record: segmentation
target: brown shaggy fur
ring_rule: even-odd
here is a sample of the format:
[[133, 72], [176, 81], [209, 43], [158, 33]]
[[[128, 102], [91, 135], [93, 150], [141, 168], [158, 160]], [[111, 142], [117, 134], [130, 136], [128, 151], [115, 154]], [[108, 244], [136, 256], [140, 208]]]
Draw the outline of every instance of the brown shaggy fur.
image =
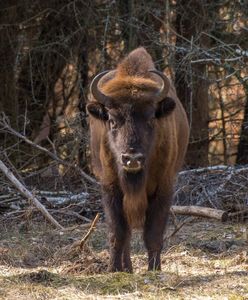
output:
[[[178, 171], [182, 165], [187, 146], [189, 133], [186, 115], [172, 84], [169, 89], [168, 96], [173, 99], [176, 105], [174, 110], [167, 115], [154, 119], [141, 119], [147, 115], [145, 114], [160, 108], [153, 99], [160, 88], [161, 84], [156, 76], [148, 71], [155, 68], [151, 58], [144, 48], [138, 48], [129, 54], [117, 67], [114, 77], [100, 86], [101, 92], [110, 97], [113, 101], [115, 109], [105, 107], [110, 115], [117, 115], [117, 121], [124, 119], [125, 124], [116, 131], [111, 132], [109, 121], [102, 120], [90, 115], [91, 145], [91, 151], [93, 171], [100, 181], [103, 188], [103, 201], [110, 232], [110, 248], [111, 256], [109, 269], [113, 271], [132, 270], [129, 251], [130, 229], [141, 226], [144, 230], [144, 239], [148, 252], [148, 270], [160, 269], [160, 254], [162, 247], [164, 230], [168, 216], [173, 194], [173, 187]], [[146, 154], [146, 162], [144, 174], [126, 178], [120, 167], [119, 158], [121, 152], [125, 152], [129, 144], [135, 144], [135, 151], [143, 145], [143, 150]], [[148, 122], [152, 122], [152, 131], [147, 127]], [[131, 119], [134, 111], [138, 119]]]
[[148, 204], [146, 190], [144, 189], [137, 194], [125, 194], [123, 200], [123, 208], [129, 225], [133, 228], [141, 228], [144, 226], [145, 218], [145, 213], [147, 209]]
[[149, 98], [156, 93], [159, 89], [159, 83], [154, 80], [154, 75], [148, 71], [155, 68], [151, 57], [144, 48], [139, 48], [135, 50], [120, 63], [117, 68], [115, 77], [107, 82], [102, 88], [102, 92], [116, 100], [122, 100], [133, 98], [137, 101], [143, 101], [147, 98]]

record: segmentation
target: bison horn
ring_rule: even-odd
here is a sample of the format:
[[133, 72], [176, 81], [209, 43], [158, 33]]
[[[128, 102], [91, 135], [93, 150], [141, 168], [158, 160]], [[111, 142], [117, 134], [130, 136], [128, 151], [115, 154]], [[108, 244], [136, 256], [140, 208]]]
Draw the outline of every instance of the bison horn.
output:
[[155, 70], [148, 70], [151, 72], [157, 75], [161, 78], [163, 82], [162, 86], [157, 94], [158, 98], [158, 102], [163, 100], [167, 95], [169, 90], [170, 85], [170, 81], [169, 80], [165, 74], [159, 71], [154, 69]]
[[91, 83], [90, 87], [90, 91], [95, 99], [101, 103], [105, 105], [110, 102], [111, 98], [105, 95], [100, 91], [98, 87], [98, 83], [101, 81], [105, 82], [113, 78], [115, 71], [104, 71], [95, 76]]

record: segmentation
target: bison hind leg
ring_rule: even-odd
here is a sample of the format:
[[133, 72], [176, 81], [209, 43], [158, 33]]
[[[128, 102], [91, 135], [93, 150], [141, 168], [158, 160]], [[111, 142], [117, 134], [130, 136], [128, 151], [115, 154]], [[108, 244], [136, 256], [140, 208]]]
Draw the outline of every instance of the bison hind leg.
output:
[[172, 197], [172, 192], [169, 192], [173, 189], [168, 188], [169, 191], [157, 192], [149, 202], [149, 206], [147, 210], [145, 226], [144, 227], [144, 240], [148, 253], [148, 270], [151, 271], [161, 270], [161, 253], [163, 246], [163, 236], [168, 218], [169, 214], [170, 205]]

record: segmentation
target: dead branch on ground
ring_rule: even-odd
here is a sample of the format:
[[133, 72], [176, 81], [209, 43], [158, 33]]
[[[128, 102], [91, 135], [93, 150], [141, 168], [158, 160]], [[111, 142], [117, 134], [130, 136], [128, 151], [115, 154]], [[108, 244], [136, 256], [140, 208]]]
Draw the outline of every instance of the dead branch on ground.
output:
[[[82, 249], [86, 244], [86, 242], [96, 227], [96, 225], [100, 217], [100, 215], [101, 214], [97, 213], [94, 219], [90, 225], [90, 227], [86, 234], [85, 235], [81, 240], [78, 240], [71, 244], [64, 247], [58, 251], [57, 250], [56, 256], [62, 258], [60, 257], [65, 257], [76, 256], [80, 255], [80, 253]], [[75, 228], [68, 228], [64, 230], [67, 231], [72, 230], [77, 229]], [[82, 228], [82, 225], [81, 225], [77, 228]], [[88, 250], [90, 249], [86, 248], [87, 251], [90, 251]], [[87, 226], [89, 225], [88, 223]], [[84, 225], [83, 228], [85, 227]]]
[[[172, 218], [173, 223], [175, 228], [174, 231], [166, 235], [164, 240], [166, 240], [170, 238], [176, 234], [185, 224], [188, 224], [192, 222], [198, 217], [202, 217], [214, 219], [223, 222], [227, 221], [229, 214], [225, 211], [210, 208], [206, 207], [192, 206], [172, 206], [170, 210], [170, 211]], [[179, 222], [177, 222], [176, 215], [187, 215], [191, 216]]]
[[89, 229], [85, 236], [80, 240], [79, 241], [75, 241], [70, 247], [70, 252], [72, 249], [79, 248], [81, 250], [85, 244], [89, 237], [95, 229], [96, 227], [96, 225], [100, 217], [100, 215], [101, 214], [97, 213], [94, 219], [91, 224]]
[[46, 209], [32, 193], [18, 180], [10, 170], [6, 167], [4, 163], [0, 160], [0, 169], [6, 176], [11, 182], [20, 192], [23, 196], [24, 196], [29, 200], [31, 200], [33, 204], [45, 217], [47, 219], [57, 228], [61, 230], [63, 228], [49, 213]]
[[172, 206], [171, 209], [172, 212], [176, 214], [185, 215], [189, 215], [199, 217], [211, 218], [214, 219], [222, 221], [220, 222], [224, 222], [226, 221], [228, 217], [228, 213], [227, 212], [222, 210], [214, 209], [208, 207], [190, 206]]
[[100, 215], [98, 212], [97, 214], [92, 222], [91, 226], [90, 227], [90, 228], [87, 233], [80, 242], [79, 247], [81, 249], [82, 249], [89, 237], [95, 229], [96, 227], [96, 225], [99, 219]]
[[186, 206], [201, 206], [214, 208], [230, 212], [235, 212], [240, 209], [236, 206], [243, 206], [247, 207], [248, 191], [247, 187], [248, 185], [248, 165], [240, 166], [228, 166], [218, 165], [220, 166], [215, 166], [190, 170], [186, 170], [179, 173], [175, 196], [175, 205]]
[[174, 223], [175, 227], [174, 231], [170, 233], [165, 236], [164, 241], [168, 240], [169, 239], [175, 235], [185, 224], [188, 224], [192, 222], [197, 218], [194, 217], [189, 217], [184, 220], [178, 223]]

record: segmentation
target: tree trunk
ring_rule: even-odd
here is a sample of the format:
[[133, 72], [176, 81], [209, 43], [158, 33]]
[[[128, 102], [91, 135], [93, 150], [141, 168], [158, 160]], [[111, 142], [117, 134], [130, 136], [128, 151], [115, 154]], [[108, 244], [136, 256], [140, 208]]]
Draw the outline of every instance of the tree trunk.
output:
[[132, 0], [124, 1], [126, 0], [121, 0], [118, 7], [119, 9], [120, 19], [123, 21], [119, 24], [122, 32], [122, 36], [124, 43], [124, 53], [127, 53], [131, 51], [140, 46], [144, 46], [152, 56], [156, 64], [157, 68], [163, 71], [165, 67], [163, 56], [163, 48], [161, 45], [161, 36], [160, 29], [161, 29], [166, 12], [166, 8], [163, 1], [158, 1], [156, 2], [152, 1], [146, 3], [145, 8], [146, 13], [144, 13], [144, 8], [142, 3], [137, 1]]
[[[17, 95], [16, 76], [15, 72], [18, 66], [18, 56], [17, 58], [19, 43], [20, 45], [20, 31], [19, 27], [14, 25], [12, 26], [3, 25], [0, 31], [0, 65], [2, 66], [1, 70], [0, 79], [0, 89], [1, 109], [8, 117], [12, 126], [17, 129], [18, 123], [18, 110], [19, 108], [17, 99]], [[13, 4], [13, 6], [8, 8], [8, 5], [1, 7], [0, 18], [0, 23], [5, 24], [18, 23], [18, 17], [17, 4]]]
[[[175, 79], [178, 96], [186, 110], [189, 120], [191, 133], [190, 138], [190, 142], [186, 158], [186, 164], [191, 167], [208, 166], [208, 149], [209, 145], [208, 130], [209, 111], [208, 102], [208, 84], [206, 80], [206, 65], [198, 63], [192, 64], [190, 56], [193, 57], [197, 57], [198, 47], [206, 46], [207, 41], [202, 38], [198, 38], [200, 32], [205, 24], [197, 25], [205, 21], [200, 18], [202, 10], [201, 4], [194, 1], [190, 1], [190, 9], [187, 7], [188, 1], [179, 1], [178, 5], [176, 23], [177, 38], [176, 45], [177, 52], [175, 57], [176, 65]], [[194, 15], [196, 11], [198, 15]]]
[[82, 38], [82, 41], [80, 47], [81, 53], [78, 53], [78, 57], [79, 73], [80, 71], [79, 77], [81, 81], [79, 94], [79, 99], [80, 99], [78, 108], [81, 114], [82, 137], [80, 143], [81, 147], [79, 149], [78, 158], [79, 166], [88, 172], [89, 172], [89, 167], [88, 169], [89, 162], [89, 158], [87, 154], [87, 148], [86, 144], [89, 142], [84, 141], [87, 139], [88, 133], [88, 125], [86, 119], [87, 88], [88, 86], [88, 73], [89, 69], [88, 60], [88, 53], [86, 45], [88, 44], [88, 37], [86, 32]]
[[[238, 146], [238, 150], [236, 162], [238, 164], [248, 164], [248, 99], [246, 99], [246, 103], [245, 108], [243, 121], [241, 129], [239, 145]], [[245, 87], [246, 95], [248, 95], [248, 84], [244, 82]]]

